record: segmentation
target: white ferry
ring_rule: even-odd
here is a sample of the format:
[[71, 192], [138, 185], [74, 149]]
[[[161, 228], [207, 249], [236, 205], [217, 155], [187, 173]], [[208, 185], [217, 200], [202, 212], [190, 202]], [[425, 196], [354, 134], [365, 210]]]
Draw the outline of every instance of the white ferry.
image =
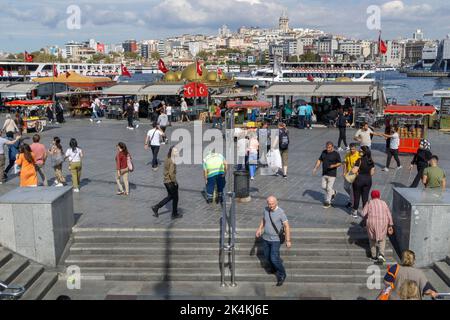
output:
[[348, 78], [355, 82], [375, 82], [375, 68], [371, 65], [335, 63], [331, 64], [319, 63], [284, 63], [282, 69], [277, 71], [271, 68], [260, 69], [252, 72], [250, 76], [239, 76], [235, 78], [239, 86], [252, 86], [257, 85], [260, 87], [266, 87], [273, 83], [286, 83], [309, 82], [316, 82], [335, 81], [340, 78]]
[[[3, 72], [3, 77], [0, 72], [0, 81], [28, 81], [35, 78], [42, 77], [49, 77], [53, 76], [53, 64], [49, 63], [29, 62], [31, 63], [23, 62], [4, 62], [0, 61], [0, 67]], [[57, 70], [59, 74], [69, 71], [74, 71], [82, 75], [88, 76], [109, 77], [116, 81], [121, 73], [121, 64], [100, 64], [78, 63], [55, 63]]]

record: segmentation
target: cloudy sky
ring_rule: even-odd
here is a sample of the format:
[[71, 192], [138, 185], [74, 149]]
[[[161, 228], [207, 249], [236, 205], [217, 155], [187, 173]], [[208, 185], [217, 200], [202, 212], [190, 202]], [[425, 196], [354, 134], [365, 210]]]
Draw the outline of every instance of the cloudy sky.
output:
[[[291, 27], [316, 28], [329, 32], [357, 38], [376, 39], [377, 33], [368, 29], [366, 23], [369, 16], [366, 12], [369, 5], [378, 5], [381, 10], [381, 20], [384, 38], [389, 39], [411, 36], [415, 29], [422, 28], [428, 38], [442, 38], [450, 33], [450, 2], [446, 0], [397, 0], [393, 1], [381, 0], [218, 0], [95, 0], [0, 0], [0, 51], [11, 51], [36, 50], [47, 45], [62, 45], [69, 40], [79, 41], [91, 38], [108, 43], [119, 43], [125, 39], [154, 39], [186, 33], [216, 34], [219, 27], [226, 23], [233, 31], [242, 26], [275, 27], [282, 11], [286, 10], [290, 18]], [[70, 5], [78, 5], [81, 13], [81, 29], [70, 29], [66, 26], [69, 15], [67, 11]]]

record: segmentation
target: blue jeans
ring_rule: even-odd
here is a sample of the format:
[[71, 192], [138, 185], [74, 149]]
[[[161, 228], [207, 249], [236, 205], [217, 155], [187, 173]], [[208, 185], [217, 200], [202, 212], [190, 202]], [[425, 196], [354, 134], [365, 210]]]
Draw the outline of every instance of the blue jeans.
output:
[[302, 115], [300, 115], [299, 118], [299, 127], [300, 129], [304, 129], [305, 127], [305, 120], [306, 116]]
[[220, 130], [222, 130], [222, 120], [221, 118], [213, 117], [213, 128], [216, 128], [218, 124], [220, 126]]
[[223, 191], [225, 187], [226, 182], [225, 179], [225, 175], [217, 175], [207, 179], [206, 191], [208, 200], [212, 200], [213, 198], [214, 191], [216, 184], [217, 186], [218, 196], [219, 200], [223, 200]]
[[310, 128], [312, 125], [312, 115], [306, 115], [306, 126]]
[[256, 151], [255, 153], [251, 152], [249, 155], [249, 164], [250, 178], [255, 177], [257, 168], [258, 153]]
[[93, 111], [91, 117], [91, 119], [96, 120], [96, 119], [99, 120], [99, 115], [98, 117], [97, 111]]
[[286, 277], [286, 272], [281, 260], [280, 253], [280, 249], [281, 245], [280, 241], [268, 241], [263, 239], [263, 249], [265, 260], [270, 263], [271, 267], [275, 269], [275, 273], [277, 277], [277, 280], [279, 280]]

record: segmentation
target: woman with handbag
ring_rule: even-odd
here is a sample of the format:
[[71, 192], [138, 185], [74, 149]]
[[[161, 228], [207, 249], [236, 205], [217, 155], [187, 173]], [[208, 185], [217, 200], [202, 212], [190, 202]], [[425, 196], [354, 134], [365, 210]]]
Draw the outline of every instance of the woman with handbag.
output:
[[344, 181], [344, 189], [349, 196], [349, 201], [346, 208], [351, 209], [353, 206], [354, 197], [353, 192], [353, 188], [352, 186], [355, 179], [356, 179], [357, 173], [353, 173], [352, 170], [356, 163], [356, 161], [360, 159], [360, 155], [358, 151], [355, 143], [350, 143], [350, 151], [346, 155], [344, 161], [343, 169]]
[[381, 193], [377, 190], [373, 190], [371, 193], [371, 200], [366, 204], [362, 212], [362, 216], [366, 221], [366, 225], [370, 246], [372, 260], [382, 264], [386, 262], [385, 253], [386, 237], [393, 234], [393, 220], [391, 212], [386, 202], [380, 199]]
[[61, 141], [59, 137], [54, 137], [52, 145], [50, 149], [49, 148], [49, 153], [51, 157], [52, 167], [54, 168], [55, 174], [55, 181], [54, 185], [57, 187], [63, 187], [66, 182], [66, 180], [63, 174], [62, 167], [62, 166], [64, 162], [64, 158], [63, 149], [61, 145]]
[[[131, 161], [131, 157], [127, 149], [127, 147], [124, 142], [119, 142], [117, 146], [117, 152], [115, 160], [116, 160], [116, 180], [118, 188], [117, 195], [122, 195], [129, 196], [129, 173], [132, 168], [130, 168]], [[121, 181], [121, 180], [123, 181], [123, 186]]]
[[20, 187], [37, 187], [38, 183], [34, 156], [29, 145], [24, 143], [20, 148], [18, 157], [16, 161], [16, 165], [20, 167]]
[[352, 168], [352, 173], [357, 175], [353, 184], [353, 210], [352, 214], [354, 218], [358, 218], [358, 210], [360, 203], [361, 198], [364, 206], [365, 206], [369, 199], [369, 195], [372, 184], [372, 177], [375, 173], [375, 165], [372, 159], [370, 148], [366, 146], [362, 146], [360, 153], [360, 159], [357, 160], [353, 169]]
[[69, 159], [69, 167], [72, 176], [73, 190], [76, 194], [80, 192], [81, 173], [82, 167], [82, 160], [84, 156], [83, 151], [79, 147], [76, 139], [72, 138], [69, 144], [70, 148], [68, 148], [65, 154], [65, 159]]

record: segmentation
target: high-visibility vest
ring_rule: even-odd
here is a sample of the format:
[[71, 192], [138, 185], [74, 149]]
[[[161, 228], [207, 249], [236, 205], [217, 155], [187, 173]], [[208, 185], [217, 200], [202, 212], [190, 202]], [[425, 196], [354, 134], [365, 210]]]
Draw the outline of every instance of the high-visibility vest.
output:
[[214, 153], [209, 155], [204, 159], [204, 168], [207, 172], [208, 178], [211, 177], [225, 173], [225, 169], [224, 158], [221, 154]]

